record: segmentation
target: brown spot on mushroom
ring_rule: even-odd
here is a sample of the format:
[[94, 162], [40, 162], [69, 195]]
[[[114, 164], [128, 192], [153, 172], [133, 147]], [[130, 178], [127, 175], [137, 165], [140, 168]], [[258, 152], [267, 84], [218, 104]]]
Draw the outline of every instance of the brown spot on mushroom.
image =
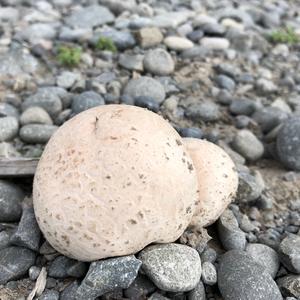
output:
[[184, 144], [178, 139], [176, 139], [176, 143], [179, 147], [180, 146]]
[[135, 225], [137, 224], [137, 221], [133, 219], [129, 219], [131, 220], [128, 220], [130, 224]]
[[188, 166], [188, 169], [190, 172], [194, 170], [194, 168], [192, 164], [193, 163], [187, 162]]
[[111, 177], [112, 176], [108, 175], [104, 178], [109, 179], [111, 179]]
[[110, 139], [113, 140], [117, 140], [118, 138], [114, 136], [110, 136]]
[[55, 219], [61, 220], [61, 216], [58, 214], [57, 213], [55, 217], [57, 218]]

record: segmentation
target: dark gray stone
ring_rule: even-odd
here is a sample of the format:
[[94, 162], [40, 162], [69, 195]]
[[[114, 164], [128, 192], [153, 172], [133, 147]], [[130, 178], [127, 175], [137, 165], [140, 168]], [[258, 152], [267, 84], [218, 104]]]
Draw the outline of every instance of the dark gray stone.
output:
[[121, 53], [119, 57], [119, 62], [118, 60], [119, 65], [128, 70], [140, 71], [140, 72], [144, 70], [143, 62], [144, 56], [142, 55], [136, 54], [138, 55], [131, 55], [124, 53], [125, 54]]
[[124, 292], [125, 297], [129, 298], [127, 299], [137, 300], [145, 298], [155, 291], [157, 289], [156, 287], [146, 276], [142, 275], [138, 275], [138, 276], [134, 281]]
[[28, 272], [29, 276], [29, 278], [33, 281], [35, 281], [38, 277], [41, 271], [41, 268], [36, 266], [32, 266], [32, 268], [31, 266]]
[[248, 99], [242, 99], [238, 100], [234, 100], [230, 105], [229, 109], [232, 114], [237, 115], [246, 115], [248, 116], [254, 113], [256, 106], [255, 108], [255, 104], [252, 100]]
[[26, 125], [21, 128], [19, 133], [20, 137], [24, 142], [34, 144], [44, 144], [48, 142], [51, 137], [58, 128], [59, 127], [54, 125], [36, 124], [30, 124]]
[[93, 5], [85, 7], [84, 7], [80, 9], [73, 12], [73, 14], [66, 18], [66, 24], [67, 24], [72, 27], [77, 28], [91, 28], [115, 21], [114, 20], [114, 16], [110, 11], [110, 10], [103, 6], [97, 5]]
[[34, 252], [28, 249], [19, 247], [10, 247], [0, 250], [0, 284], [6, 284], [8, 281], [18, 279], [27, 273], [28, 269], [33, 265], [34, 265], [36, 256]]
[[146, 96], [151, 97], [157, 102], [160, 104], [164, 100], [166, 95], [165, 90], [162, 84], [158, 81], [150, 77], [145, 76], [137, 79], [133, 79], [129, 81], [124, 90], [124, 95], [128, 95], [134, 98], [138, 97], [139, 96]]
[[19, 220], [22, 212], [21, 202], [24, 198], [24, 194], [20, 188], [16, 185], [7, 181], [1, 180], [0, 181], [0, 193], [1, 197], [0, 212], [0, 222], [14, 222]]
[[148, 299], [149, 300], [168, 300], [171, 298], [168, 298], [157, 292], [155, 292], [155, 293], [151, 295]]
[[34, 106], [36, 106], [41, 107], [47, 111], [49, 115], [53, 118], [57, 117], [60, 112], [61, 112], [63, 107], [62, 102], [59, 96], [45, 88], [41, 88], [43, 89], [40, 89], [34, 94], [26, 98], [24, 102], [22, 104], [22, 111], [24, 111], [28, 108]]
[[62, 291], [60, 296], [60, 300], [77, 300], [76, 297], [76, 295], [79, 285], [77, 281], [75, 281], [70, 284]]
[[18, 121], [15, 117], [9, 116], [5, 117], [0, 117], [0, 142], [9, 141], [13, 139], [17, 135], [19, 127]]
[[37, 300], [59, 300], [59, 292], [55, 290], [46, 290], [41, 294], [42, 295], [38, 297]]
[[185, 113], [187, 117], [197, 122], [202, 121], [207, 122], [211, 121], [216, 121], [219, 119], [220, 115], [219, 106], [212, 102], [211, 102], [205, 101], [207, 102], [197, 103], [192, 105], [188, 107]]
[[202, 265], [202, 273], [201, 277], [204, 284], [212, 286], [210, 285], [212, 285], [216, 284], [217, 280], [217, 272], [215, 266], [210, 262], [204, 262]]
[[137, 106], [149, 109], [150, 110], [157, 113], [158, 112], [160, 107], [158, 103], [151, 97], [147, 96], [137, 96], [139, 97], [135, 97], [134, 101], [136, 106]]
[[225, 28], [220, 24], [216, 22], [208, 22], [210, 23], [206, 23], [201, 26], [200, 25], [201, 31], [202, 29], [205, 34], [205, 35], [214, 36], [223, 36], [225, 32]]
[[277, 150], [280, 160], [284, 165], [286, 167], [290, 169], [300, 171], [300, 117], [294, 117], [285, 122], [283, 126], [279, 131], [277, 137]]
[[189, 33], [187, 36], [190, 40], [196, 43], [198, 43], [200, 39], [204, 36], [204, 32], [202, 30], [198, 29], [196, 30], [195, 30]]
[[202, 282], [203, 281], [199, 281], [195, 289], [194, 289], [188, 293], [187, 298], [189, 300], [206, 300], [206, 294], [204, 286]]
[[[300, 299], [300, 276], [298, 275], [288, 275], [283, 277], [282, 277], [277, 280], [277, 284], [279, 287], [284, 297], [290, 297], [288, 296], [295, 297], [294, 299]], [[289, 298], [286, 298], [286, 299], [287, 300]]]
[[234, 90], [236, 85], [234, 80], [231, 78], [225, 75], [218, 75], [216, 78], [216, 82], [220, 88], [226, 89], [227, 90], [232, 91]]
[[192, 127], [189, 127], [185, 128], [179, 128], [178, 130], [179, 134], [183, 137], [188, 137], [201, 139], [203, 137], [203, 133], [201, 129], [200, 128]]
[[277, 251], [279, 247], [280, 243], [280, 233], [274, 229], [273, 228], [269, 228], [267, 231], [263, 232], [258, 235], [258, 242], [266, 245], [272, 248]]
[[43, 108], [39, 107], [35, 106], [37, 107], [30, 107], [25, 110], [20, 117], [20, 123], [21, 125], [34, 124], [34, 123], [41, 124], [46, 124], [51, 125], [54, 123], [53, 122], [49, 115]]
[[209, 262], [214, 263], [217, 258], [218, 255], [216, 251], [212, 248], [208, 246], [201, 254], [201, 261], [202, 263], [207, 262]]
[[71, 108], [74, 114], [77, 114], [88, 109], [101, 105], [102, 105], [106, 104], [102, 96], [97, 93], [93, 91], [87, 91], [73, 97]]
[[156, 245], [150, 246], [142, 250], [139, 256], [143, 263], [142, 268], [145, 273], [155, 284], [159, 288], [166, 291], [177, 292], [189, 291], [195, 288], [200, 279], [201, 273], [201, 261], [198, 252], [194, 249], [185, 245], [177, 244], [163, 244], [161, 245]]
[[298, 235], [291, 234], [281, 241], [279, 248], [279, 256], [282, 263], [289, 271], [294, 272], [292, 273], [300, 274], [300, 236]]
[[259, 264], [265, 268], [267, 272], [271, 275], [272, 278], [275, 278], [280, 266], [278, 254], [271, 247], [267, 246], [268, 245], [253, 243], [255, 244], [248, 244], [246, 248], [246, 252]]
[[243, 251], [233, 250], [228, 252], [221, 257], [218, 272], [218, 285], [224, 300], [277, 300], [281, 300], [283, 299], [275, 282], [270, 275], [266, 272], [264, 268], [258, 264], [247, 254]]
[[11, 230], [3, 230], [1, 231], [0, 232], [0, 249], [2, 249], [6, 248], [9, 244], [11, 235], [12, 235]]
[[97, 297], [109, 292], [115, 290], [119, 288], [125, 289], [130, 286], [137, 276], [138, 271], [141, 265], [141, 261], [137, 259], [133, 256], [124, 256], [126, 257], [110, 258], [112, 259], [102, 260], [91, 263], [89, 270], [86, 276], [81, 283], [77, 291], [76, 296], [76, 300], [93, 300]]
[[220, 217], [217, 223], [218, 233], [220, 239], [224, 248], [227, 250], [237, 249], [238, 250], [244, 250], [246, 245], [246, 236], [244, 232], [239, 229], [238, 223], [234, 215], [231, 210], [228, 209], [224, 211], [224, 212]]
[[59, 256], [53, 260], [49, 268], [48, 275], [55, 278], [59, 278], [74, 277], [79, 278], [83, 277], [86, 273], [87, 269], [87, 267], [86, 263], [77, 261], [69, 258], [65, 256]]
[[19, 113], [17, 109], [12, 105], [8, 103], [2, 102], [0, 104], [0, 118], [9, 116], [11, 117], [15, 117], [17, 120], [19, 117]]
[[11, 244], [27, 248], [36, 251], [40, 250], [39, 249], [41, 234], [39, 227], [36, 220], [34, 212], [33, 207], [27, 207], [23, 206], [23, 211], [21, 219], [16, 232], [12, 235], [10, 240]]

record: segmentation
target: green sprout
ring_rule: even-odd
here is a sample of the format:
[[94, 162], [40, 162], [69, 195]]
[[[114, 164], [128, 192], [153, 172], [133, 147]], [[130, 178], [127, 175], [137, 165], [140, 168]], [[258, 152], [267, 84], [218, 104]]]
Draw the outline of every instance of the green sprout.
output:
[[270, 41], [274, 43], [283, 43], [292, 45], [300, 42], [300, 38], [299, 37], [296, 33], [293, 28], [289, 27], [286, 28], [277, 30], [272, 32], [270, 36]]
[[110, 51], [114, 53], [117, 52], [117, 48], [115, 44], [110, 38], [104, 37], [103, 36], [99, 38], [95, 46], [96, 49], [104, 51]]
[[80, 63], [82, 52], [81, 48], [77, 47], [61, 46], [58, 50], [57, 58], [60, 64], [70, 67], [74, 67], [78, 65]]

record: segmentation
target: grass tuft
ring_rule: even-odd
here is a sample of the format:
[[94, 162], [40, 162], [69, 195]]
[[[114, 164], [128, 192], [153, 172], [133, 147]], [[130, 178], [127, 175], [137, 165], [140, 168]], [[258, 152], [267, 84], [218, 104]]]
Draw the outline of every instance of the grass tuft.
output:
[[80, 63], [82, 52], [81, 48], [77, 47], [61, 46], [58, 50], [57, 58], [60, 64], [61, 64], [68, 67], [74, 67], [78, 65]]
[[117, 51], [117, 48], [115, 44], [110, 38], [104, 37], [100, 37], [96, 44], [95, 48], [102, 51], [110, 51], [114, 53], [118, 52]]
[[269, 38], [270, 38], [270, 41], [274, 43], [282, 43], [292, 45], [296, 44], [300, 42], [300, 38], [299, 37], [296, 33], [293, 28], [289, 27], [286, 28], [277, 30], [272, 32]]

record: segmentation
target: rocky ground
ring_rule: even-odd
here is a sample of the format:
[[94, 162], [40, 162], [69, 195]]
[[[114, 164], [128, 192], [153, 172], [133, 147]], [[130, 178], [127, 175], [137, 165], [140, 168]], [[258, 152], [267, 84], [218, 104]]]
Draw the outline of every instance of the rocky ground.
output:
[[74, 115], [91, 107], [113, 103], [122, 103], [145, 107], [166, 117], [181, 135], [206, 139], [223, 147], [236, 163], [239, 174], [239, 190], [235, 201], [213, 225], [205, 232], [186, 232], [177, 243], [147, 248], [135, 256], [108, 259], [88, 264], [72, 260], [57, 253], [43, 238], [36, 223], [30, 200], [32, 178], [0, 181], [0, 300], [25, 299], [37, 283], [37, 295], [39, 300], [103, 299], [250, 300], [300, 299], [300, 78], [299, 73], [300, 3], [296, 1], [267, 1], [133, 0], [58, 0], [44, 1], [22, 0], [0, 0], [0, 157], [40, 157], [45, 144], [58, 127]]

